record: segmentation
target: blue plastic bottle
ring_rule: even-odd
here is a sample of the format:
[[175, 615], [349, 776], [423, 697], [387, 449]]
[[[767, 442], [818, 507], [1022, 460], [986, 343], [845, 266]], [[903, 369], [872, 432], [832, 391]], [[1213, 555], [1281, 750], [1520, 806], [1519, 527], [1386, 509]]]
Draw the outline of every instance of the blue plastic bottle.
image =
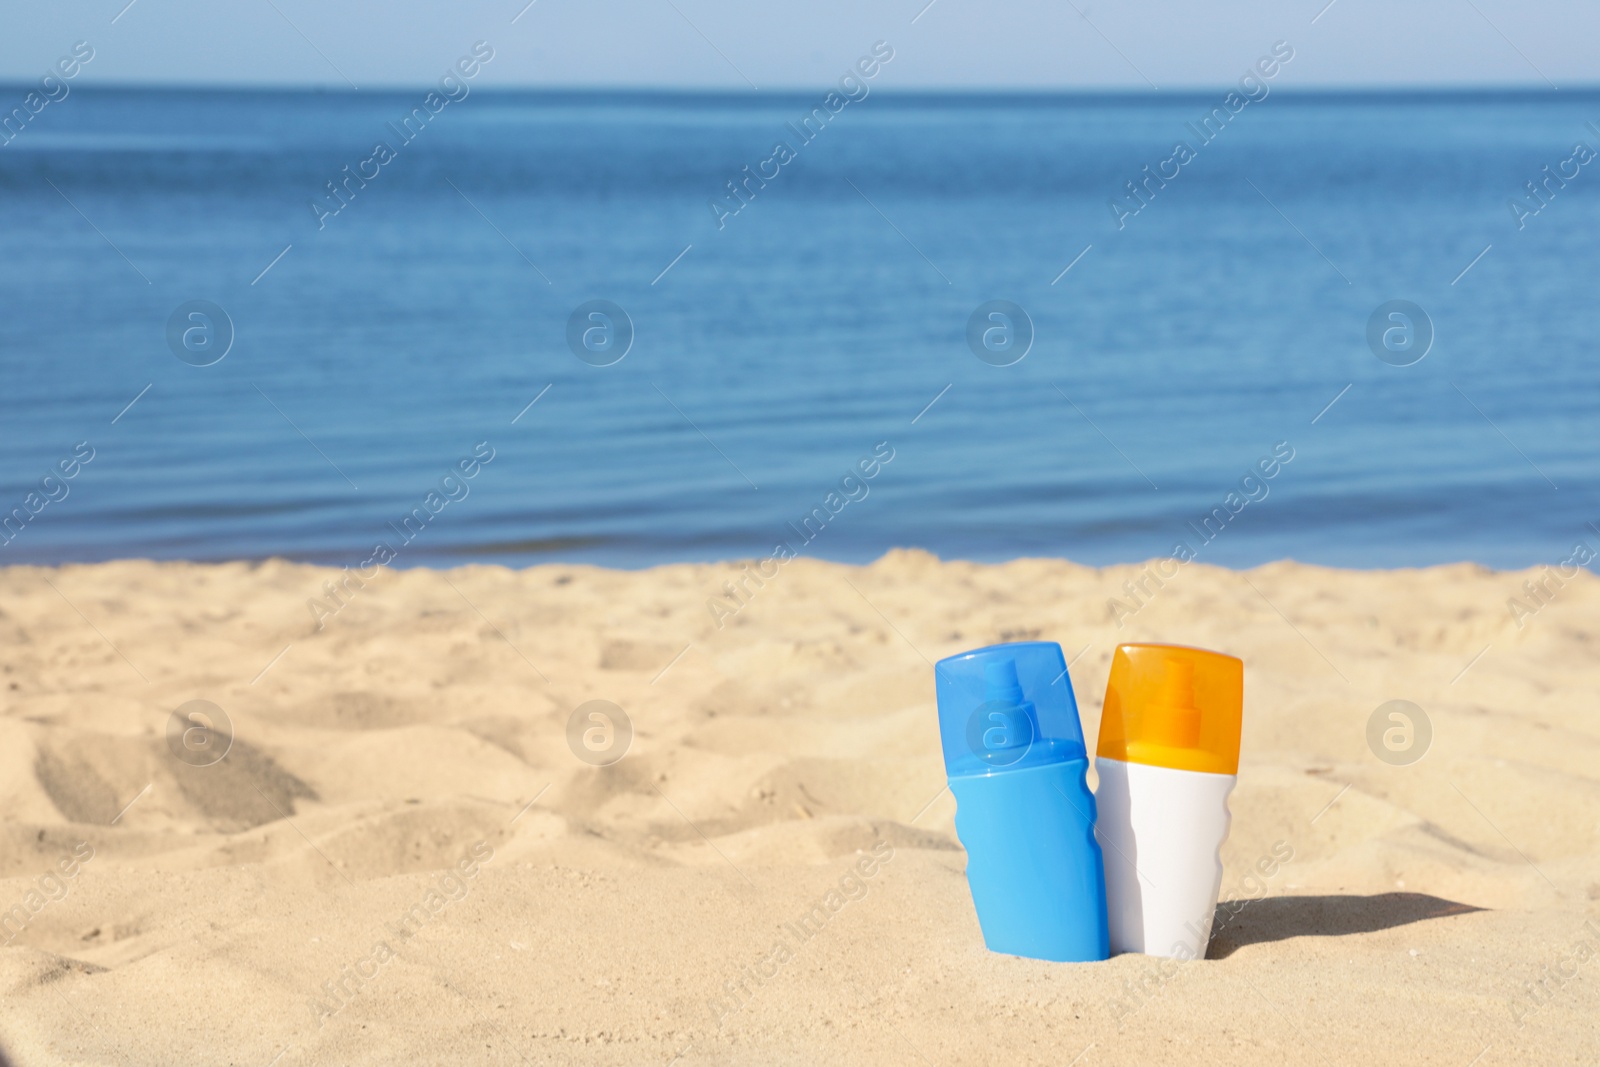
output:
[[1061, 648], [1051, 641], [995, 645], [941, 660], [935, 668], [940, 725], [949, 784], [957, 802], [956, 831], [968, 854], [967, 877], [986, 945], [991, 951], [1054, 961], [1106, 960], [1109, 947], [1102, 854], [1093, 832], [1097, 810], [1085, 779], [1088, 763], [1075, 699]]

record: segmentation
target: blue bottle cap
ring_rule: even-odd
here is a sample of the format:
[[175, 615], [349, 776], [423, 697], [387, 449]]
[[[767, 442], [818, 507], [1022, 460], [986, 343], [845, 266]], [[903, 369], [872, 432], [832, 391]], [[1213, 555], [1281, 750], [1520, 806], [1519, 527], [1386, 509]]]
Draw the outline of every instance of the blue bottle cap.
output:
[[948, 777], [979, 776], [1087, 758], [1077, 706], [1061, 647], [1054, 642], [1024, 642], [990, 646], [943, 659], [935, 667], [936, 691], [945, 760]]

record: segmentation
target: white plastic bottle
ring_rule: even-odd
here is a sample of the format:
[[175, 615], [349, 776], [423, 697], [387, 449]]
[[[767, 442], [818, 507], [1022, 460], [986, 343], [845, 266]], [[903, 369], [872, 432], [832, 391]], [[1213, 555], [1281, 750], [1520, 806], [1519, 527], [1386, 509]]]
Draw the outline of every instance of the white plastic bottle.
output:
[[1237, 658], [1203, 650], [1171, 645], [1123, 644], [1114, 655], [1102, 717], [1096, 763], [1098, 774], [1096, 834], [1104, 855], [1111, 953], [1135, 952], [1182, 959], [1203, 958], [1208, 944], [1223, 873], [1219, 852], [1231, 825], [1227, 801], [1236, 780], [1242, 712], [1243, 663]]

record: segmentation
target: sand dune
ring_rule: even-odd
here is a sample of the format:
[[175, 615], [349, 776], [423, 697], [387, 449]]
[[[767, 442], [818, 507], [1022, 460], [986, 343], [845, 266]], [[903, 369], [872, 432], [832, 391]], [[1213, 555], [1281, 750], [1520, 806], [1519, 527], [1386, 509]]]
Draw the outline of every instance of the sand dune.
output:
[[[633, 573], [572, 566], [384, 572], [319, 624], [307, 605], [338, 572], [282, 562], [209, 566], [139, 562], [0, 570], [0, 923], [0, 1044], [17, 1064], [334, 1063], [864, 1064], [1241, 1062], [1489, 1064], [1595, 1062], [1600, 1050], [1600, 724], [1595, 710], [1600, 582], [1585, 572], [1519, 625], [1506, 605], [1529, 576], [1467, 566], [1361, 573], [1282, 563], [1242, 573], [1192, 564], [1132, 616], [1107, 606], [1142, 567], [1089, 568], [1047, 559], [979, 566], [903, 551], [861, 568], [797, 560], [719, 627], [707, 605], [740, 565], [680, 565]], [[1040, 636], [1063, 644], [1091, 738], [1115, 642], [1160, 639], [1234, 652], [1248, 667], [1244, 747], [1211, 959], [1178, 966], [1131, 955], [1089, 965], [1047, 964], [986, 953], [965, 886], [933, 714], [931, 660], [981, 644]], [[1407, 766], [1377, 759], [1366, 734], [1374, 708], [1396, 698], [1420, 704], [1433, 727], [1427, 755]], [[228, 757], [207, 767], [181, 762], [167, 740], [173, 710], [202, 698], [232, 720]], [[626, 756], [605, 767], [580, 760], [569, 743], [569, 716], [591, 699], [619, 705], [633, 728]]]

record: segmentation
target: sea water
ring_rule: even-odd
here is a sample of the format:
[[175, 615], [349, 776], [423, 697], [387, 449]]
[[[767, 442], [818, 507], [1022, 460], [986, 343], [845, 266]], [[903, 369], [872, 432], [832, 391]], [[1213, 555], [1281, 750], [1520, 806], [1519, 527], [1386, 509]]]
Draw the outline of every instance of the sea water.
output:
[[[424, 94], [73, 90], [0, 148], [0, 516], [0, 563], [140, 557], [214, 559], [278, 556], [359, 567], [383, 543], [399, 565], [580, 560], [622, 566], [770, 554], [775, 550], [861, 562], [899, 545], [981, 560], [1056, 554], [1095, 564], [1168, 556], [1182, 543], [1201, 561], [1242, 566], [1282, 557], [1346, 566], [1419, 565], [1466, 559], [1513, 567], [1568, 558], [1578, 538], [1600, 546], [1593, 321], [1600, 163], [1552, 183], [1600, 111], [1596, 93], [1297, 94], [1279, 86], [1203, 144], [1191, 128], [1224, 94], [893, 96], [891, 74], [805, 142], [791, 126], [822, 94], [502, 94], [480, 87], [405, 139], [394, 126]], [[1432, 348], [1411, 367], [1377, 358], [1366, 336], [1373, 313], [1391, 299], [1414, 302], [1432, 323]], [[967, 341], [973, 312], [997, 299], [1025, 310], [1033, 340], [1010, 367], [981, 360]], [[598, 299], [622, 309], [632, 340], [619, 362], [578, 358], [568, 340], [575, 311]], [[208, 367], [175, 356], [193, 300], [223, 309], [232, 344]], [[1169, 180], [1149, 180], [1182, 139], [1196, 152]], [[747, 178], [789, 140], [795, 157], [764, 183]], [[43, 480], [82, 444], [94, 454], [72, 479]], [[851, 472], [874, 449], [893, 456], [869, 481]], [[476, 450], [494, 456], [470, 480], [452, 471]], [[1268, 479], [1253, 472], [1275, 449], [1293, 456]], [[1, 111], [24, 89], [0, 87]]]

